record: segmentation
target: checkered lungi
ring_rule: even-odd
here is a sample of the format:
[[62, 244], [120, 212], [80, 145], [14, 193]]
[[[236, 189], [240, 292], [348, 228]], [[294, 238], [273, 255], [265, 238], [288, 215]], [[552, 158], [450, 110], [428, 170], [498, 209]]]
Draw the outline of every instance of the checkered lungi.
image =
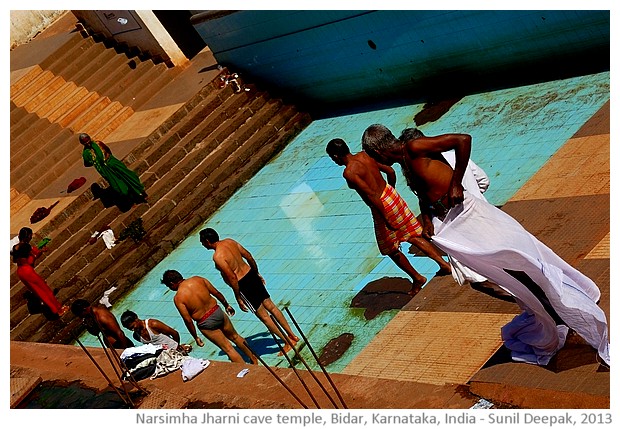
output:
[[381, 199], [386, 215], [393, 225], [397, 226], [398, 230], [392, 230], [388, 228], [383, 217], [376, 210], [372, 210], [376, 238], [379, 249], [382, 255], [388, 255], [400, 249], [400, 243], [407, 241], [411, 238], [420, 236], [423, 229], [420, 223], [410, 210], [404, 200], [391, 185], [387, 184], [383, 192], [382, 191]]

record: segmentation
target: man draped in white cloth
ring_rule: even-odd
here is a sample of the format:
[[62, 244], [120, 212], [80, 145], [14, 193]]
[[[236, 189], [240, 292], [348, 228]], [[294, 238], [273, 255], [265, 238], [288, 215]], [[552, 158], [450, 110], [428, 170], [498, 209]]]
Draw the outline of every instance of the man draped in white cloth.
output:
[[[427, 137], [418, 131], [407, 141], [398, 140], [386, 126], [376, 124], [367, 128], [362, 137], [362, 148], [379, 162], [387, 165], [400, 164], [409, 185], [420, 201], [421, 217], [425, 235], [432, 238], [434, 244], [469, 268], [498, 284], [513, 295], [523, 312], [502, 328], [502, 337], [507, 348], [511, 350], [513, 360], [546, 365], [557, 351], [563, 347], [569, 327], [597, 350], [604, 363], [610, 365], [607, 319], [598, 303], [600, 291], [594, 282], [564, 261], [550, 249], [527, 231], [513, 218], [483, 199], [475, 197], [461, 185], [469, 160], [471, 148], [471, 136], [466, 134], [449, 134]], [[453, 169], [440, 153], [454, 149], [456, 162]]]

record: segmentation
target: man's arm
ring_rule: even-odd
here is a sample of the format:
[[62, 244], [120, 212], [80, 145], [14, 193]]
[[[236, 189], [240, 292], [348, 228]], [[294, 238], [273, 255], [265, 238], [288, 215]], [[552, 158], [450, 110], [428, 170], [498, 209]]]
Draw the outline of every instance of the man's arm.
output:
[[129, 340], [124, 333], [113, 314], [109, 310], [101, 308], [97, 310], [94, 315], [102, 331], [108, 336], [115, 339], [115, 343], [109, 346], [115, 347], [126, 348], [130, 346]]
[[462, 180], [469, 161], [471, 149], [471, 136], [467, 134], [445, 134], [433, 137], [421, 137], [406, 143], [406, 149], [411, 158], [416, 158], [426, 156], [430, 154], [445, 152], [451, 150], [455, 150], [455, 164], [450, 185], [448, 192], [448, 203], [450, 207], [463, 202], [463, 193]]
[[200, 338], [198, 337], [194, 323], [185, 305], [181, 299], [177, 299], [178, 295], [174, 298], [174, 303], [179, 313], [183, 320], [185, 325], [191, 336], [195, 339], [198, 346], [202, 347], [204, 344]]
[[390, 186], [395, 187], [396, 185], [396, 174], [394, 170], [391, 166], [385, 165], [378, 162], [377, 163], [378, 167], [380, 171], [386, 174], [387, 182]]
[[156, 319], [149, 319], [150, 324], [149, 325], [150, 328], [157, 333], [162, 333], [170, 337], [178, 343], [180, 344], [180, 334], [175, 329], [160, 321]]
[[[248, 310], [242, 298], [240, 293], [238, 280], [235, 274], [225, 257], [222, 257], [218, 255], [214, 255], [214, 262], [216, 267], [220, 272], [223, 279], [233, 290], [236, 299], [239, 306], [242, 311], [247, 312]], [[252, 257], [252, 259], [255, 268], [256, 265]], [[252, 268], [252, 265], [249, 260], [248, 262]]]
[[207, 288], [208, 288], [210, 294], [216, 298], [224, 307], [227, 313], [231, 316], [235, 315], [235, 310], [227, 301], [223, 294], [209, 282], [205, 279], [203, 279]]

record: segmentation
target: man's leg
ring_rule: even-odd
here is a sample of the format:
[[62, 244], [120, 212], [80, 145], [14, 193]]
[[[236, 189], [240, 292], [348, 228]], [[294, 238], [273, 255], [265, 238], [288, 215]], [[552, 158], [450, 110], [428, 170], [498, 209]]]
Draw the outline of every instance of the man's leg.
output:
[[232, 341], [243, 353], [247, 355], [250, 360], [252, 364], [257, 364], [258, 360], [251, 351], [245, 344], [245, 338], [238, 334], [235, 329], [227, 315], [224, 315], [224, 323], [221, 329], [224, 334], [228, 340]]
[[300, 340], [293, 332], [288, 322], [280, 310], [270, 298], [266, 298], [268, 299], [263, 300], [261, 307], [262, 307], [272, 314], [276, 320], [285, 331], [290, 341], [294, 345]]
[[420, 236], [421, 237], [413, 237], [409, 242], [414, 245], [434, 261], [438, 264], [440, 268], [436, 275], [439, 276], [447, 275], [451, 274], [451, 268], [450, 264], [445, 261], [436, 246], [426, 239]]
[[409, 275], [412, 279], [412, 288], [408, 293], [412, 296], [420, 292], [427, 279], [415, 270], [415, 269], [404, 254], [398, 250], [388, 255], [394, 262], [399, 268]]
[[[271, 301], [270, 299], [265, 299], [256, 311], [257, 316], [266, 326], [270, 331], [280, 337], [284, 343], [283, 349], [285, 353], [286, 353], [292, 349], [288, 342], [282, 331], [271, 318], [267, 310], [264, 305], [264, 302], [268, 300]], [[274, 313], [274, 318], [276, 317]], [[279, 322], [277, 318], [275, 319]]]
[[206, 338], [220, 348], [228, 357], [232, 362], [245, 363], [244, 359], [241, 356], [234, 348], [228, 340], [227, 336], [224, 331], [224, 325], [222, 328], [213, 330], [201, 329], [200, 330]]

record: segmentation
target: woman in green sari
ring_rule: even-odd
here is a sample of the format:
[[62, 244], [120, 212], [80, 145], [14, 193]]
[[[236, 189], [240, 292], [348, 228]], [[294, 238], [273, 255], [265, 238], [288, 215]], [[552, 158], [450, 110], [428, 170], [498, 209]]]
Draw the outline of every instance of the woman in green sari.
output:
[[84, 147], [82, 155], [85, 167], [89, 167], [94, 166], [101, 175], [109, 184], [112, 189], [123, 196], [127, 197], [136, 202], [145, 202], [147, 196], [144, 186], [136, 173], [129, 169], [119, 160], [113, 156], [110, 149], [102, 141], [95, 141], [86, 133], [79, 134], [79, 141]]

